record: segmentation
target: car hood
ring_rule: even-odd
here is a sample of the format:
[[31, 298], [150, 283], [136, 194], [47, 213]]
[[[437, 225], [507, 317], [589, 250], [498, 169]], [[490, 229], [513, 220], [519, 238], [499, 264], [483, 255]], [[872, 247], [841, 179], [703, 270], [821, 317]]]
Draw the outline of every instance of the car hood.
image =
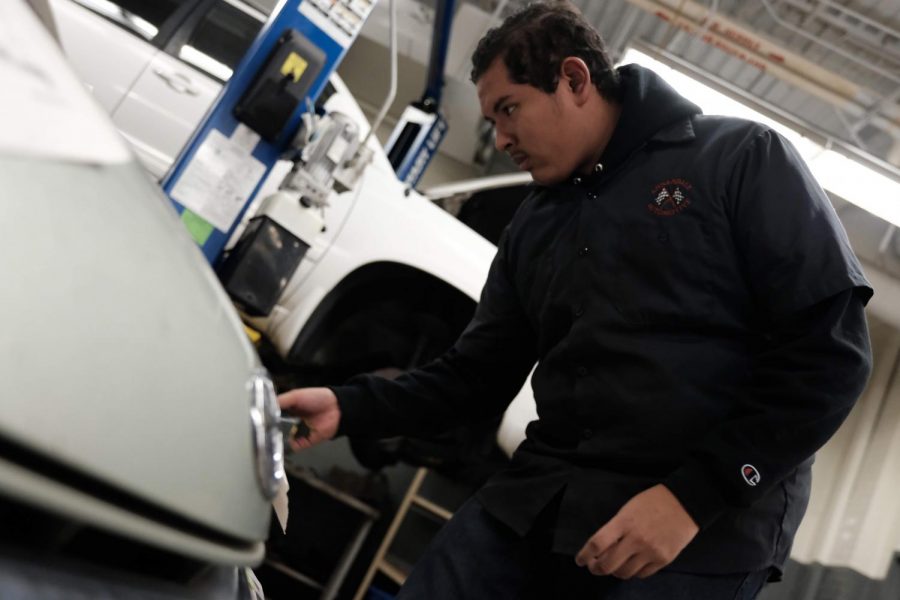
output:
[[0, 205], [0, 305], [6, 320], [0, 346], [0, 439], [120, 491], [131, 498], [234, 538], [255, 542], [264, 538], [270, 510], [257, 482], [249, 416], [248, 379], [260, 363], [230, 302], [166, 198], [135, 163], [92, 165], [0, 155], [0, 187], [5, 197]]

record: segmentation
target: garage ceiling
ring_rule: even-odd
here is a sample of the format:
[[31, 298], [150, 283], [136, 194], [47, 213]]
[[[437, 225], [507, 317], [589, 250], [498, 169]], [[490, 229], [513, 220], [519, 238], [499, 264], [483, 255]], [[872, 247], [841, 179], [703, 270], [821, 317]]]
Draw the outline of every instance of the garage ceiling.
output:
[[[636, 47], [798, 129], [817, 140], [857, 155], [900, 181], [900, 0], [573, 0], [575, 4], [604, 37], [616, 59], [629, 47]], [[452, 37], [478, 37], [489, 23], [496, 25], [503, 17], [526, 4], [529, 0], [460, 0]], [[402, 54], [404, 36], [411, 38], [406, 47], [423, 46], [407, 54], [420, 63], [427, 59], [430, 22], [437, 0], [398, 0], [398, 13], [409, 18], [400, 30]], [[387, 40], [386, 22], [388, 0], [380, 0], [375, 10], [381, 13], [381, 25], [366, 23], [370, 41]], [[455, 40], [451, 43], [450, 76], [462, 77], [466, 70], [452, 68]], [[472, 14], [484, 15], [482, 21], [460, 18]]]
[[729, 93], [743, 97], [764, 110], [829, 139], [839, 141], [900, 168], [900, 0], [833, 1], [829, 0], [581, 0], [574, 2], [610, 43], [612, 52], [619, 57], [628, 44], [641, 46]]

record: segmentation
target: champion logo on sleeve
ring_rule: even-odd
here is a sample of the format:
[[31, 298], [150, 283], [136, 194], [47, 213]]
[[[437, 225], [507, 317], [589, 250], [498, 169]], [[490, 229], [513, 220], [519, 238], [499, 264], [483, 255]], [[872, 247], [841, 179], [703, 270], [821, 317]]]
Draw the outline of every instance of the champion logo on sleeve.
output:
[[754, 487], [760, 482], [761, 476], [758, 470], [754, 466], [749, 464], [744, 464], [741, 469], [741, 473], [745, 481], [749, 486]]

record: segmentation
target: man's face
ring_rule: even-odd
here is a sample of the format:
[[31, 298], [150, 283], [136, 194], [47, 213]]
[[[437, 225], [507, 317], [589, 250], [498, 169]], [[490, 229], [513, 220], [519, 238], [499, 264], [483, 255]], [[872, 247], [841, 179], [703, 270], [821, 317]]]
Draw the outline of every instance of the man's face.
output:
[[511, 79], [502, 58], [497, 58], [476, 83], [482, 115], [495, 126], [497, 149], [508, 153], [521, 169], [530, 172], [535, 182], [542, 184], [558, 183], [570, 175], [579, 165], [579, 126], [566, 90], [561, 83], [556, 92], [549, 94], [531, 85], [514, 83]]

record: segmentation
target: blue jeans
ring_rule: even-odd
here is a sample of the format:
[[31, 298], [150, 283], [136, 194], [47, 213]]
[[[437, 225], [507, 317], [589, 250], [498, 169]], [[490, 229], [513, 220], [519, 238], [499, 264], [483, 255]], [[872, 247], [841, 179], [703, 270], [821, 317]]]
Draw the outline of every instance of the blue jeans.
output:
[[573, 557], [551, 553], [551, 520], [543, 514], [528, 535], [522, 538], [487, 513], [475, 499], [469, 499], [438, 534], [417, 564], [398, 595], [398, 600], [657, 600], [753, 600], [758, 594], [768, 578], [768, 571], [723, 575], [705, 575], [662, 571], [645, 579], [620, 580], [613, 577], [595, 576], [585, 569], [576, 565]]

